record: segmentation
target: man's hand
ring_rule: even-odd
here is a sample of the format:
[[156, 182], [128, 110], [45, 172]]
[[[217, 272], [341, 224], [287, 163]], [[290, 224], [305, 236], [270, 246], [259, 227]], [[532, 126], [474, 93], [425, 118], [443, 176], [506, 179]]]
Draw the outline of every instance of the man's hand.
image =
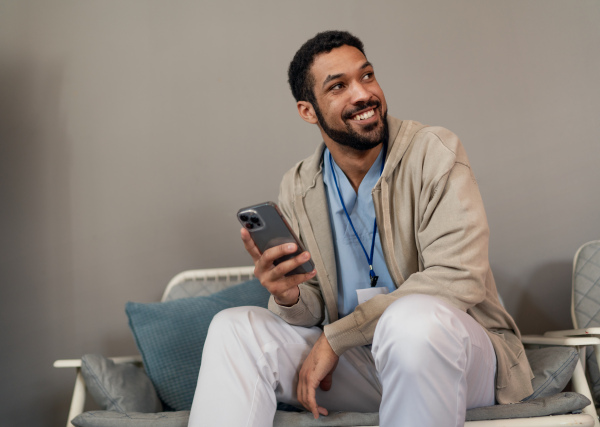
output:
[[324, 334], [321, 334], [302, 366], [299, 373], [299, 379], [297, 391], [298, 400], [308, 411], [312, 412], [315, 419], [322, 415], [328, 415], [327, 409], [319, 406], [316, 401], [316, 388], [320, 386], [321, 390], [328, 391], [332, 385], [332, 376], [338, 362], [339, 358], [333, 350]]
[[284, 275], [308, 261], [311, 255], [306, 251], [291, 259], [283, 262], [275, 266], [273, 262], [285, 255], [293, 253], [297, 250], [297, 244], [286, 244], [267, 249], [262, 255], [251, 238], [249, 233], [245, 228], [241, 228], [241, 237], [246, 250], [251, 256], [255, 265], [255, 269], [254, 274], [265, 288], [273, 295], [275, 300], [279, 305], [288, 306], [292, 306], [298, 302], [300, 292], [298, 285], [314, 277], [317, 274], [315, 270], [309, 273], [286, 276]]

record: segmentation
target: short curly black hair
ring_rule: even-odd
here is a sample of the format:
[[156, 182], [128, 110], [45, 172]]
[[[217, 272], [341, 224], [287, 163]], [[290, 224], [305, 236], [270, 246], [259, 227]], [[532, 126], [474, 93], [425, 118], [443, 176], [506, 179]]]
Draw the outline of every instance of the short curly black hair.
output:
[[316, 56], [322, 53], [327, 53], [336, 48], [346, 45], [354, 47], [361, 51], [366, 58], [362, 41], [347, 31], [325, 31], [318, 34], [303, 44], [297, 52], [290, 64], [288, 71], [288, 81], [293, 95], [296, 101], [309, 101], [314, 107], [316, 100], [313, 89], [314, 79], [310, 72], [310, 69]]

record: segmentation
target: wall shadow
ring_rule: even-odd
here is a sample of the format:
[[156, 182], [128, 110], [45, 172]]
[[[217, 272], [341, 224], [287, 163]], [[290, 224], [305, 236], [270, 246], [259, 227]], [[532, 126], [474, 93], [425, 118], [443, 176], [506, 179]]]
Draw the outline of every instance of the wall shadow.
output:
[[66, 127], [60, 113], [60, 99], [64, 73], [62, 60], [34, 61], [23, 54], [3, 57], [0, 61], [0, 201], [0, 224], [2, 231], [0, 246], [0, 316], [4, 327], [0, 329], [0, 379], [0, 410], [4, 425], [64, 425], [73, 375], [67, 375], [58, 382], [52, 367], [52, 357], [61, 349], [66, 350], [72, 317], [69, 297], [72, 293], [71, 269], [70, 182], [69, 169], [70, 143], [66, 134]]

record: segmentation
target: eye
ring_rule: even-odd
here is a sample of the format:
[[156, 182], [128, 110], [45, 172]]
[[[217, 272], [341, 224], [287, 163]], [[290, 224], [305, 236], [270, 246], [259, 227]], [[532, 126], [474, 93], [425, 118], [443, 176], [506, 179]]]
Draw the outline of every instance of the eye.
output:
[[371, 79], [374, 75], [374, 73], [373, 72], [369, 72], [367, 73], [363, 76], [363, 80], [367, 80]]
[[337, 83], [333, 85], [329, 88], [330, 91], [334, 91], [342, 89], [343, 85], [342, 83]]

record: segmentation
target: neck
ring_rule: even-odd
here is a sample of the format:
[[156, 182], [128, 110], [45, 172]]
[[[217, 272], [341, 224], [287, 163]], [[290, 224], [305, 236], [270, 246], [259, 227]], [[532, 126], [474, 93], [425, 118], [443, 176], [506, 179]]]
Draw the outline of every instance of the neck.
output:
[[382, 150], [383, 143], [369, 150], [357, 150], [335, 143], [331, 144], [325, 141], [326, 145], [331, 153], [336, 163], [344, 173], [350, 182], [355, 192], [357, 192], [361, 182], [368, 172]]

